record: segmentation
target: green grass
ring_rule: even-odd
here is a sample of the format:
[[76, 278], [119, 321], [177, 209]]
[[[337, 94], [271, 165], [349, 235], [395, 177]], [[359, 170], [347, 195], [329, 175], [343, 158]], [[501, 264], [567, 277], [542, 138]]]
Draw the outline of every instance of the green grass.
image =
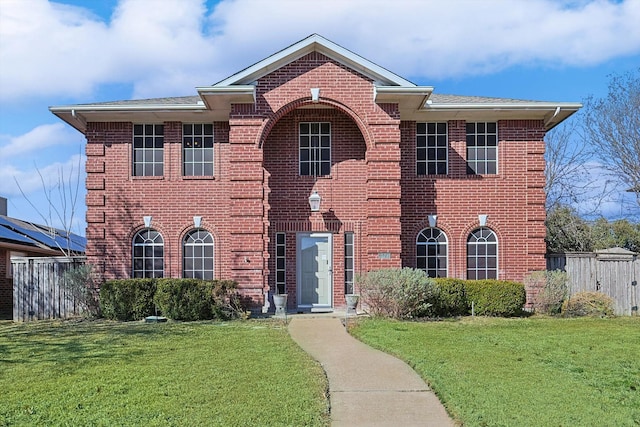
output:
[[169, 323], [163, 324], [91, 322], [38, 322], [26, 324], [0, 323], [0, 426], [113, 426], [326, 426], [329, 422], [326, 394], [327, 383], [322, 369], [291, 340], [283, 324], [266, 321]]
[[591, 318], [570, 319], [534, 318], [524, 319], [469, 318], [458, 321], [420, 323], [400, 322], [373, 319], [361, 322], [351, 329], [352, 334], [364, 342], [407, 361], [432, 387], [452, 416], [466, 426], [640, 426], [640, 318], [595, 319]]

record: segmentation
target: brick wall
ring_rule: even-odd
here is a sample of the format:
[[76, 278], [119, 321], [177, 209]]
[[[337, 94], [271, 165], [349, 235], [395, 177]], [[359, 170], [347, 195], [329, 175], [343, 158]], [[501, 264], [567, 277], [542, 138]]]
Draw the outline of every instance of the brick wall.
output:
[[[287, 232], [287, 280], [291, 306], [295, 305], [295, 233], [324, 230], [333, 233], [334, 305], [343, 305], [344, 274], [343, 255], [344, 231], [355, 232], [356, 271], [415, 264], [415, 237], [427, 224], [427, 214], [438, 214], [438, 225], [449, 237], [450, 276], [466, 277], [466, 235], [478, 225], [477, 214], [489, 214], [488, 226], [498, 234], [500, 278], [520, 280], [528, 270], [544, 269], [544, 151], [542, 122], [535, 121], [499, 121], [499, 174], [495, 176], [466, 176], [465, 121], [449, 121], [449, 175], [435, 177], [415, 176], [415, 122], [401, 122], [397, 104], [374, 104], [372, 81], [318, 53], [311, 53], [261, 78], [256, 85], [257, 104], [233, 104], [229, 122], [215, 123], [215, 176], [201, 178], [181, 177], [181, 122], [165, 122], [164, 177], [132, 177], [132, 123], [89, 123], [87, 133], [87, 255], [90, 262], [99, 266], [107, 278], [131, 276], [131, 241], [136, 232], [143, 228], [143, 216], [153, 216], [152, 227], [163, 234], [165, 247], [165, 277], [182, 276], [182, 239], [193, 227], [192, 216], [202, 216], [202, 226], [215, 236], [215, 277], [237, 279], [244, 294], [260, 306], [264, 293], [274, 286], [273, 241], [276, 232]], [[298, 123], [302, 121], [330, 121], [332, 128], [332, 164], [330, 177], [311, 178], [298, 175]], [[310, 213], [307, 200], [313, 189], [322, 194], [322, 212]], [[309, 88], [320, 87], [320, 103], [312, 105]]]
[[466, 278], [466, 242], [469, 232], [478, 227], [478, 214], [488, 214], [487, 226], [497, 234], [499, 246], [499, 278], [521, 281], [528, 271], [545, 269], [544, 182], [544, 135], [543, 122], [507, 120], [498, 122], [499, 156], [499, 173], [495, 175], [474, 176], [466, 174], [466, 164], [465, 121], [450, 121], [448, 125], [450, 145], [449, 154], [449, 174], [445, 176], [416, 176], [415, 122], [402, 122], [402, 205], [403, 263], [407, 266], [415, 267], [415, 239], [421, 229], [428, 227], [428, 214], [437, 215], [437, 227], [443, 230], [448, 237], [449, 261], [449, 277]]
[[9, 251], [0, 248], [0, 320], [12, 319], [13, 313], [12, 314], [13, 302], [13, 284], [12, 279], [10, 276], [10, 262]]

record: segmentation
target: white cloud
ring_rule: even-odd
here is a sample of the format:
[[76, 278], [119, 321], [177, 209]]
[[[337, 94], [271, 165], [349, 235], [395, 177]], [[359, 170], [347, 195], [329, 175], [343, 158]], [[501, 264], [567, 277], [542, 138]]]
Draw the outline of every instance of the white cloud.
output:
[[222, 0], [208, 18], [203, 0], [121, 0], [109, 23], [101, 20], [82, 8], [62, 5], [44, 0], [4, 0], [0, 9], [0, 62], [4, 64], [0, 77], [0, 98], [10, 101], [33, 95], [87, 96], [102, 83], [134, 84], [133, 97], [159, 96], [195, 93], [194, 86], [213, 83], [314, 32], [319, 33], [339, 44], [401, 75], [428, 78], [456, 77], [493, 72], [513, 65], [542, 64], [553, 66], [586, 66], [599, 64], [613, 58], [640, 53], [640, 0], [614, 2], [603, 0], [584, 1], [522, 0], [447, 1], [397, 0], [304, 1], [292, 0]]
[[79, 189], [80, 193], [84, 191], [84, 172], [85, 156], [76, 154], [61, 162], [55, 162], [44, 166], [32, 165], [28, 167], [18, 167], [8, 164], [0, 164], [0, 194], [6, 197], [10, 197], [17, 196], [22, 197], [22, 192], [29, 199], [31, 194], [44, 192], [44, 190], [57, 194], [59, 187], [75, 188], [78, 182], [80, 183]]
[[0, 143], [0, 159], [7, 159], [21, 155], [25, 155], [42, 150], [43, 148], [73, 144], [82, 144], [84, 140], [83, 136], [62, 123], [40, 125], [27, 133], [16, 137], [3, 136], [1, 139], [9, 141], [5, 143]]

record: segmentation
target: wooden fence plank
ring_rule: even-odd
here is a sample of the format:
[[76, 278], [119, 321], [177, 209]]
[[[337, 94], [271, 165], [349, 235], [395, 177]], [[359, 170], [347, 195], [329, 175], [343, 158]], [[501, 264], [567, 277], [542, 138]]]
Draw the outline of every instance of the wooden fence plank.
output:
[[640, 260], [637, 255], [631, 252], [614, 249], [610, 251], [600, 251], [596, 253], [579, 253], [551, 254], [547, 256], [547, 270], [553, 270], [558, 269], [566, 271], [568, 278], [569, 294], [572, 295], [578, 292], [601, 292], [613, 298], [615, 315], [638, 315], [639, 289], [637, 283], [640, 278]]
[[81, 314], [79, 306], [72, 293], [65, 285], [64, 275], [66, 271], [84, 264], [84, 257], [69, 258], [63, 257], [50, 257], [48, 258], [12, 258], [14, 300], [13, 309], [13, 321], [19, 321], [64, 318]]

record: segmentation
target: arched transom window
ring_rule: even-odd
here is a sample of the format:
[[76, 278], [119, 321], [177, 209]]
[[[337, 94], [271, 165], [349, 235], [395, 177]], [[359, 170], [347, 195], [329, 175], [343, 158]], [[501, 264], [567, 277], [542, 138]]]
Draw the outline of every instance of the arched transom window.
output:
[[155, 230], [149, 229], [145, 229], [136, 234], [133, 241], [133, 278], [161, 278], [164, 274], [164, 244], [162, 235]]
[[478, 279], [497, 279], [498, 275], [498, 243], [496, 235], [490, 228], [483, 227], [475, 230], [468, 236], [467, 245], [467, 278], [473, 280]]
[[207, 231], [202, 229], [198, 229], [190, 232], [186, 235], [184, 240], [183, 263], [183, 278], [194, 278], [206, 280], [213, 280], [214, 276], [214, 243], [213, 236]]
[[417, 268], [424, 270], [429, 277], [447, 277], [447, 237], [439, 228], [426, 228], [418, 234], [416, 242], [416, 260]]

